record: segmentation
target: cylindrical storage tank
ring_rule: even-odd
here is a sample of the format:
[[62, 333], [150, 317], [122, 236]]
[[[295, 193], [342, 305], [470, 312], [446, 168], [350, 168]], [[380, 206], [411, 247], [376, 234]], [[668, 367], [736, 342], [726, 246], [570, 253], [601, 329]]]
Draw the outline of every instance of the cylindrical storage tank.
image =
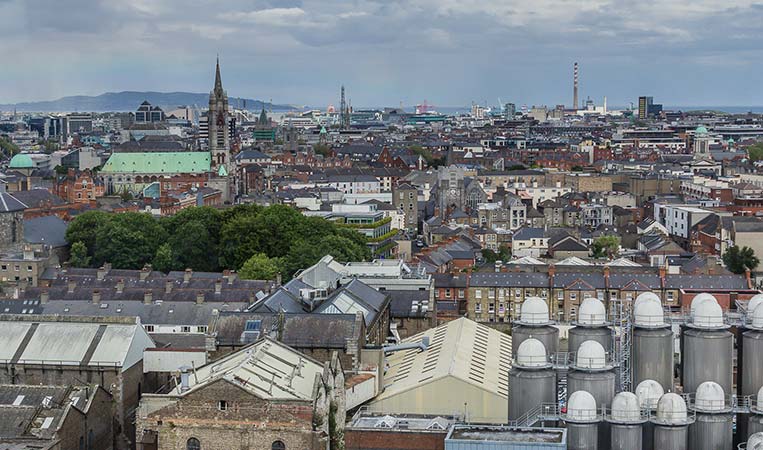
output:
[[519, 347], [515, 356], [514, 364], [509, 373], [509, 420], [516, 420], [528, 412], [543, 403], [550, 403], [555, 404], [557, 400], [556, 372], [552, 368], [542, 342], [533, 338], [524, 341]]
[[634, 386], [647, 379], [652, 379], [660, 383], [664, 390], [673, 390], [673, 332], [665, 321], [661, 301], [657, 298], [645, 297], [641, 294], [634, 307], [634, 327], [632, 335], [631, 369], [632, 373], [632, 382]]
[[[590, 340], [582, 343], [579, 347], [574, 360], [567, 375], [567, 392], [586, 391], [593, 396], [597, 405], [610, 405], [615, 395], [616, 375], [603, 346], [597, 341]], [[609, 424], [601, 423], [598, 428], [600, 448], [606, 448], [609, 444]]]
[[751, 413], [749, 416], [747, 424], [747, 437], [751, 436], [757, 433], [763, 432], [763, 386], [758, 392], [756, 397], [753, 396], [750, 409]]
[[646, 417], [642, 414], [638, 398], [635, 394], [628, 392], [620, 392], [613, 399], [610, 413], [607, 417], [607, 421], [610, 426], [610, 450], [643, 450], [642, 438], [643, 425], [646, 421]]
[[[723, 319], [721, 308], [716, 301], [704, 300], [694, 310], [686, 327], [683, 332], [682, 367], [683, 392], [696, 392], [700, 384], [705, 381], [713, 381], [719, 384], [725, 392], [731, 392], [732, 386], [732, 377], [733, 337]], [[696, 298], [692, 304], [696, 303]]]
[[[639, 401], [639, 405], [641, 409], [650, 412], [656, 411], [660, 399], [664, 394], [664, 390], [661, 384], [654, 380], [649, 379], [643, 381], [636, 386], [635, 393]], [[650, 421], [643, 425], [642, 442], [642, 446], [643, 450], [653, 450], [654, 426]]]
[[651, 421], [654, 426], [654, 448], [661, 450], [688, 450], [688, 427], [692, 421], [688, 414], [686, 404], [682, 397], [674, 393], [668, 393], [662, 396], [658, 404], [656, 413]]
[[596, 402], [592, 395], [585, 391], [575, 391], [569, 397], [567, 403], [567, 411], [562, 416], [562, 420], [565, 422], [567, 430], [567, 450], [596, 450], [599, 448], [598, 443], [598, 427], [600, 419]]
[[692, 398], [691, 409], [696, 412], [696, 420], [689, 428], [689, 447], [693, 450], [716, 450], [731, 449], [733, 445], [733, 418], [731, 404], [728, 400], [722, 388], [718, 383], [708, 381], [700, 384]]
[[567, 377], [568, 392], [585, 391], [591, 394], [599, 405], [610, 405], [615, 395], [615, 374], [603, 346], [597, 341], [590, 340], [581, 344], [576, 355]]
[[574, 326], [568, 332], [568, 352], [575, 353], [580, 345], [585, 341], [592, 340], [599, 342], [609, 354], [612, 352], [612, 332], [607, 321], [606, 309], [601, 301], [595, 298], [585, 298], [578, 309], [577, 319]]
[[763, 385], [763, 307], [757, 307], [752, 314], [752, 319], [748, 321], [747, 330], [742, 333], [742, 346], [743, 350], [742, 355], [741, 395], [744, 396], [756, 395]]
[[[763, 294], [758, 294], [749, 301], [746, 320], [746, 329], [741, 332], [741, 345], [738, 346], [740, 351], [738, 372], [739, 382], [739, 395], [743, 397], [755, 396], [763, 386], [763, 307], [759, 305], [763, 300]], [[763, 431], [760, 425], [761, 417], [745, 414], [738, 415], [739, 433], [744, 436], [754, 433], [747, 429], [748, 425], [752, 425], [758, 431]]]
[[559, 329], [555, 327], [550, 319], [549, 309], [545, 301], [539, 297], [529, 297], [521, 304], [520, 319], [513, 321], [512, 332], [512, 354], [515, 354], [521, 343], [526, 339], [531, 337], [537, 339], [543, 343], [546, 350], [547, 354], [552, 355], [558, 352], [559, 333]]

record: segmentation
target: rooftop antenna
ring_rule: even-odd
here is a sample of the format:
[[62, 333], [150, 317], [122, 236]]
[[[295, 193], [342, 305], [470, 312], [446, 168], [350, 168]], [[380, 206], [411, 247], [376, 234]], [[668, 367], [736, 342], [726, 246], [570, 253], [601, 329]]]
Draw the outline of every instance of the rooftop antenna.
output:
[[576, 62], [574, 63], [573, 86], [573, 109], [576, 110], [578, 109], [578, 92], [579, 78], [578, 63]]

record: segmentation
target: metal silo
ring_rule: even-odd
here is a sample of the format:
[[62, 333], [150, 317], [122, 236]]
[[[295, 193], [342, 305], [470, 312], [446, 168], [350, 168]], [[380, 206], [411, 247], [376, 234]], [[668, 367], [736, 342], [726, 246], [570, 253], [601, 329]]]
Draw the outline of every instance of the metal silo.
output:
[[541, 341], [530, 337], [523, 342], [516, 351], [513, 367], [509, 371], [509, 411], [508, 416], [509, 420], [515, 420], [544, 403], [556, 404], [557, 398], [556, 373], [553, 369], [547, 356], [545, 347]]
[[731, 392], [732, 386], [732, 376], [733, 336], [724, 320], [722, 309], [714, 299], [702, 300], [695, 308], [696, 297], [692, 304], [692, 310], [686, 327], [683, 332], [682, 369], [683, 392], [696, 392], [700, 384], [705, 381], [713, 381], [719, 384], [725, 392]]
[[[659, 400], [664, 394], [664, 390], [661, 384], [654, 380], [644, 380], [636, 386], [635, 393], [639, 401], [639, 407], [649, 415], [653, 415], [657, 408]], [[654, 426], [650, 421], [643, 425], [642, 442], [642, 446], [643, 450], [653, 450]]]
[[[741, 331], [741, 338], [738, 350], [741, 354], [738, 360], [738, 394], [742, 397], [754, 397], [763, 386], [763, 307], [758, 306], [763, 302], [763, 294], [758, 294], [747, 303], [747, 313], [745, 319], [745, 329]], [[753, 419], [749, 414], [740, 414], [738, 418], [740, 436], [746, 436], [751, 434], [747, 429], [747, 425], [755, 420], [760, 420], [760, 417]]]
[[586, 341], [593, 340], [600, 343], [607, 353], [612, 353], [612, 331], [607, 320], [606, 310], [603, 304], [600, 300], [593, 298], [585, 298], [581, 304], [578, 310], [575, 326], [570, 329], [568, 333], [568, 349], [570, 353], [575, 353], [580, 345]]
[[669, 324], [665, 322], [661, 301], [655, 296], [645, 297], [643, 293], [634, 304], [634, 327], [632, 335], [631, 369], [632, 373], [632, 385], [635, 386], [647, 379], [652, 379], [658, 382], [667, 391], [673, 390], [674, 359], [673, 342], [673, 333]]
[[693, 450], [723, 450], [732, 449], [733, 443], [733, 423], [732, 404], [719, 384], [711, 381], [700, 383], [696, 392], [691, 396], [690, 407], [696, 414], [696, 420], [689, 428], [689, 448]]
[[763, 432], [763, 387], [757, 392], [757, 397], [751, 396], [750, 408], [751, 412], [748, 419], [747, 426], [747, 437], [751, 436], [754, 434]]
[[576, 391], [571, 394], [568, 399], [566, 412], [561, 416], [567, 427], [567, 450], [596, 450], [600, 448], [598, 445], [598, 427], [600, 420], [596, 402], [593, 396], [589, 393], [585, 391]]
[[643, 450], [642, 439], [643, 425], [646, 421], [647, 416], [643, 414], [639, 404], [639, 399], [635, 394], [628, 392], [620, 392], [613, 399], [610, 413], [606, 419], [610, 427], [610, 450]]
[[674, 393], [667, 393], [662, 396], [658, 403], [656, 412], [650, 420], [654, 426], [654, 448], [661, 450], [688, 450], [688, 426], [693, 422], [693, 418], [688, 414], [686, 404], [682, 397]]
[[539, 297], [529, 297], [521, 304], [520, 319], [513, 321], [512, 332], [512, 354], [515, 354], [521, 343], [525, 340], [530, 337], [537, 339], [542, 342], [546, 350], [547, 354], [552, 355], [558, 352], [559, 330], [550, 319], [549, 308], [545, 301]]
[[[597, 341], [590, 340], [582, 343], [579, 347], [567, 376], [567, 386], [568, 392], [585, 391], [591, 394], [598, 405], [610, 405], [615, 395], [615, 389], [616, 377], [613, 366], [609, 360], [603, 346]], [[600, 443], [601, 448], [606, 448], [609, 444], [609, 427], [607, 423], [600, 423], [599, 428]]]

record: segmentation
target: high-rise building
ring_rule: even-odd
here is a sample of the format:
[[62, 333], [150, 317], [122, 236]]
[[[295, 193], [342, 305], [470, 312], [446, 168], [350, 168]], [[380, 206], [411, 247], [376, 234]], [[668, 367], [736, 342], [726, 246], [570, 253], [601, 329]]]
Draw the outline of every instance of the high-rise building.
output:
[[219, 58], [216, 65], [215, 84], [209, 98], [209, 110], [207, 116], [207, 126], [209, 146], [212, 159], [212, 166], [221, 174], [227, 175], [231, 173], [232, 163], [230, 156], [230, 132], [228, 116], [229, 114], [229, 106], [227, 93], [223, 90], [220, 73]]
[[662, 104], [653, 104], [653, 97], [649, 96], [641, 96], [638, 100], [638, 119], [644, 120], [656, 116], [662, 112]]
[[514, 119], [514, 118], [516, 114], [516, 105], [513, 103], [506, 103], [504, 107], [504, 114], [506, 119]]

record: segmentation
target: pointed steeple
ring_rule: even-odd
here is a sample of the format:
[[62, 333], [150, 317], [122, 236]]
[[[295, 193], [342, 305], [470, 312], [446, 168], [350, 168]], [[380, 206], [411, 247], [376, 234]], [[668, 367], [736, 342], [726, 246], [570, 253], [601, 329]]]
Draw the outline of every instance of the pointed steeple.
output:
[[215, 85], [214, 90], [217, 91], [222, 91], [222, 85], [220, 72], [219, 59], [219, 55], [218, 55], [216, 63]]

